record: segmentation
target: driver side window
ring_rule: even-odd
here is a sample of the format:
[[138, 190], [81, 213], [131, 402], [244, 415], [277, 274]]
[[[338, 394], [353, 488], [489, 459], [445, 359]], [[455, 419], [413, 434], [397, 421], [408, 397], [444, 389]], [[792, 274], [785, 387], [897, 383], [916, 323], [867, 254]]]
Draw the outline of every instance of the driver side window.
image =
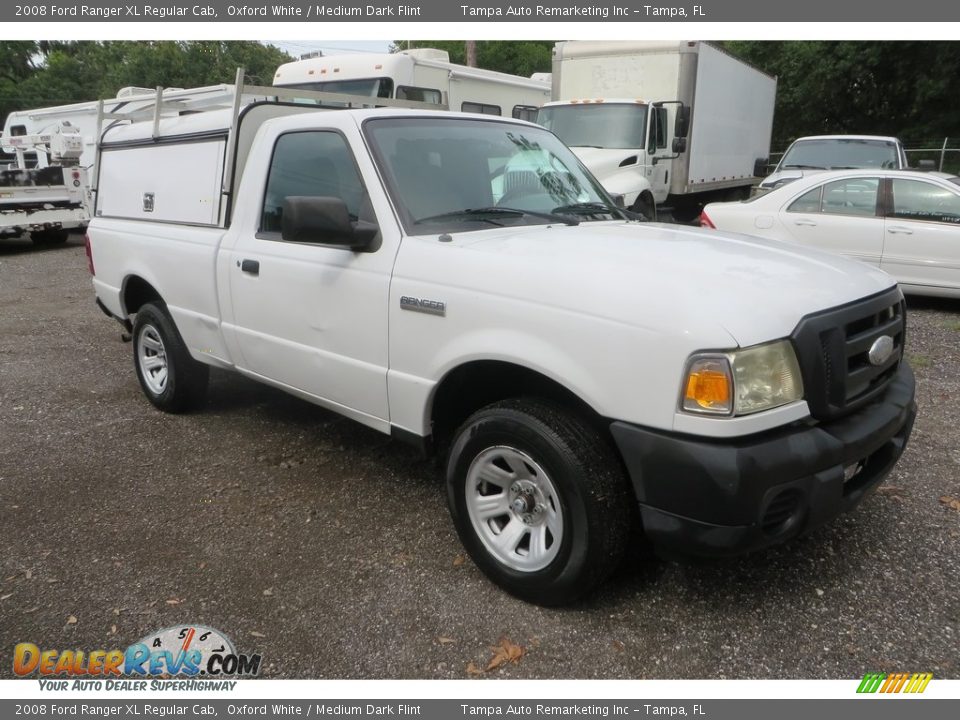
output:
[[367, 195], [351, 152], [345, 140], [339, 133], [331, 131], [291, 132], [279, 137], [274, 147], [261, 216], [260, 233], [280, 233], [284, 200], [292, 196], [335, 197], [343, 200], [352, 219], [373, 219]]

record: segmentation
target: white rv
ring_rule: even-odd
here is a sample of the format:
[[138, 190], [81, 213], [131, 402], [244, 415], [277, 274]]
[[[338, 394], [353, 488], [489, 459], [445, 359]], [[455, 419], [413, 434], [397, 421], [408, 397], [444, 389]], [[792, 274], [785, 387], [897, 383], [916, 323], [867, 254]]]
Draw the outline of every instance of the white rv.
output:
[[[8, 114], [4, 124], [0, 148], [5, 154], [16, 151], [11, 139], [19, 136], [36, 135], [53, 132], [60, 126], [74, 127], [83, 139], [83, 149], [77, 164], [90, 171], [95, 161], [99, 100], [85, 102], [12, 112]], [[229, 106], [232, 102], [235, 86], [230, 83], [196, 88], [167, 88], [162, 90], [162, 100], [170, 109], [179, 106], [183, 112]], [[155, 89], [136, 87], [127, 87], [119, 90], [115, 98], [103, 100], [103, 110], [108, 113], [121, 112], [151, 111], [157, 101], [157, 93]]]
[[298, 88], [316, 91], [423, 102], [435, 105], [445, 105], [448, 110], [488, 114], [534, 121], [539, 107], [550, 100], [550, 83], [544, 79], [526, 78], [493, 71], [452, 64], [446, 51], [427, 48], [417, 48], [390, 54], [350, 54], [312, 57], [281, 65], [274, 77], [274, 86]]

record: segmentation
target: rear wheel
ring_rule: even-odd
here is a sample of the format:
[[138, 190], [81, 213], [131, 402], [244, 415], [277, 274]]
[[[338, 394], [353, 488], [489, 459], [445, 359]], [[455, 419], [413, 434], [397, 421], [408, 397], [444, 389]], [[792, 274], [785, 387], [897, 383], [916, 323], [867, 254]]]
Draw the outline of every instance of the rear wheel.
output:
[[596, 430], [578, 416], [558, 406], [535, 400], [509, 400], [489, 406], [472, 415], [456, 434], [447, 463], [448, 502], [459, 537], [476, 564], [497, 584], [522, 599], [542, 605], [567, 604], [590, 592], [606, 579], [618, 565], [627, 546], [633, 503], [626, 480], [614, 453]]
[[144, 393], [152, 404], [163, 411], [177, 413], [196, 407], [203, 401], [208, 383], [209, 371], [208, 366], [193, 360], [173, 322], [163, 305], [158, 303], [147, 303], [141, 307], [136, 316], [133, 329], [133, 344], [134, 362], [139, 382]]

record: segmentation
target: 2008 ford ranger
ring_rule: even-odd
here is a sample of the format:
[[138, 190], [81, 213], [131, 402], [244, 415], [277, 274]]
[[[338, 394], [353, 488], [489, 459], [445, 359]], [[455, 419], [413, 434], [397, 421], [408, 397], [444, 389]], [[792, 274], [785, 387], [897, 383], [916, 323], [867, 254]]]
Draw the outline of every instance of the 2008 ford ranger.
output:
[[556, 136], [536, 125], [494, 117], [392, 109], [319, 111], [280, 103], [257, 104], [138, 123], [116, 123], [101, 137], [95, 218], [89, 228], [88, 251], [98, 305], [132, 333], [134, 364], [144, 394], [159, 409], [177, 413], [200, 403], [211, 366], [233, 369], [407, 441], [444, 453], [448, 504], [460, 538], [479, 568], [509, 592], [539, 604], [564, 604], [592, 590], [616, 568], [635, 522], [658, 548], [691, 554], [720, 555], [749, 551], [796, 536], [853, 507], [885, 476], [903, 452], [916, 413], [913, 374], [904, 359], [905, 316], [902, 296], [891, 277], [867, 266], [792, 245], [629, 220]]

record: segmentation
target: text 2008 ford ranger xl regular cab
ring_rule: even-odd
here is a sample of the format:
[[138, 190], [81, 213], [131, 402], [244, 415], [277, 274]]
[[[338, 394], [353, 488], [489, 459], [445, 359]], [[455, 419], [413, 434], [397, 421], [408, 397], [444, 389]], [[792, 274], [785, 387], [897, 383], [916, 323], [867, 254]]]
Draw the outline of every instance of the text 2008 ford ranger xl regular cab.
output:
[[886, 475], [904, 450], [915, 414], [913, 374], [903, 358], [905, 320], [902, 296], [891, 277], [861, 264], [798, 247], [691, 228], [629, 222], [559, 139], [538, 126], [500, 118], [392, 109], [319, 111], [268, 103], [111, 128], [102, 139], [96, 216], [89, 229], [90, 264], [99, 306], [132, 331], [135, 369], [146, 397], [161, 410], [181, 411], [202, 400], [209, 366], [234, 369], [405, 440], [445, 452], [448, 504], [461, 540], [484, 573], [513, 594], [543, 604], [567, 603], [604, 581], [623, 555], [632, 523], [663, 550], [702, 555], [740, 553], [793, 537], [851, 508]]

